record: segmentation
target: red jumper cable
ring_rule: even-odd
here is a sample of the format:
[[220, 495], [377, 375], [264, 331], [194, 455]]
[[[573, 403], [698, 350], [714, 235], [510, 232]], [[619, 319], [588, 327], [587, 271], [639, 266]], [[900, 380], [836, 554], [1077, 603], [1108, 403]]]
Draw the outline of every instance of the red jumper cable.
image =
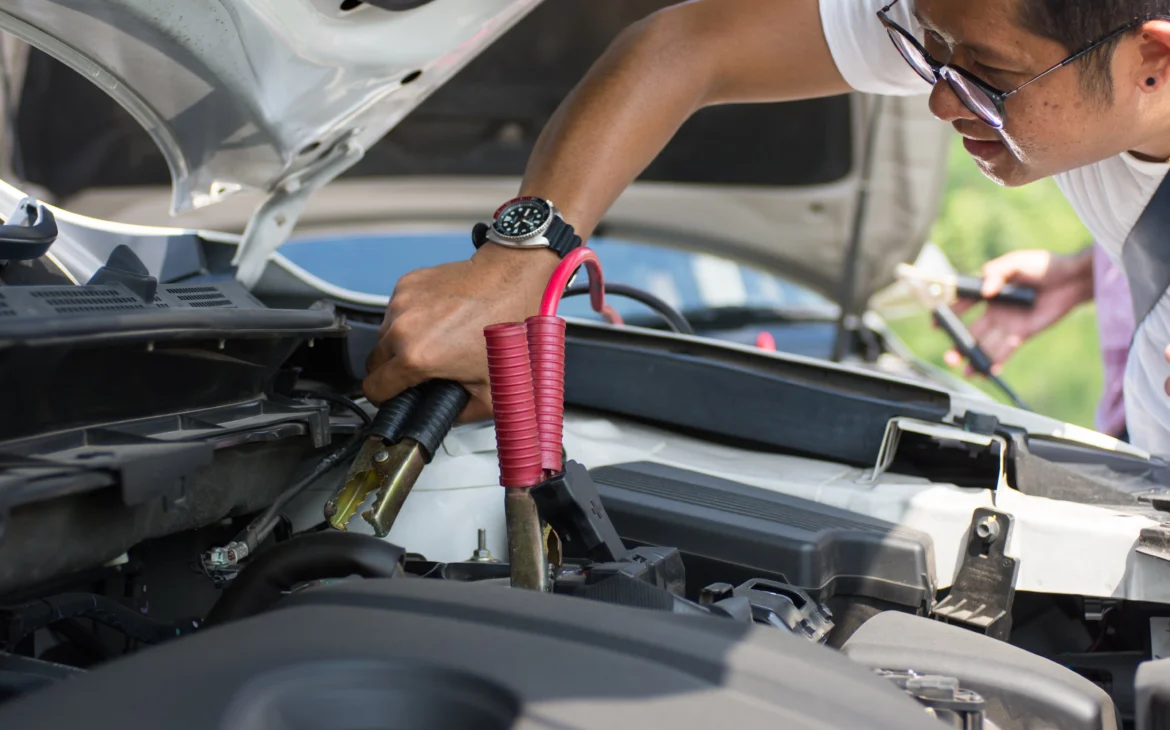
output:
[[575, 271], [584, 264], [589, 276], [591, 307], [612, 324], [621, 324], [621, 317], [605, 303], [603, 271], [596, 253], [582, 246], [567, 255], [554, 272], [544, 293], [539, 314], [528, 318], [524, 323], [502, 323], [485, 328], [490, 387], [495, 421], [501, 485], [505, 487], [512, 585], [539, 590], [548, 590], [548, 572], [539, 520], [528, 490], [562, 470], [565, 354], [565, 321], [557, 315], [558, 304]]
[[[584, 265], [589, 277], [591, 306], [611, 323], [621, 324], [620, 316], [605, 302], [603, 272], [596, 252], [581, 246], [566, 255], [552, 275], [543, 295], [539, 314], [528, 318], [525, 323], [501, 324], [485, 329], [493, 408], [496, 413], [497, 445], [500, 450], [501, 482], [506, 487], [521, 488], [534, 486], [562, 469], [563, 409], [565, 358], [565, 321], [556, 315], [560, 299], [575, 271]], [[538, 474], [527, 459], [529, 440], [534, 434], [539, 443], [540, 467]], [[522, 353], [526, 354], [527, 368], [520, 368], [519, 361]]]
[[556, 316], [561, 298], [578, 268], [584, 265], [588, 273], [591, 305], [592, 309], [603, 316], [609, 324], [619, 325], [623, 323], [619, 314], [606, 304], [604, 296], [604, 278], [599, 258], [595, 252], [585, 247], [578, 247], [565, 256], [551, 277], [544, 293], [540, 308], [540, 314], [544, 316]]

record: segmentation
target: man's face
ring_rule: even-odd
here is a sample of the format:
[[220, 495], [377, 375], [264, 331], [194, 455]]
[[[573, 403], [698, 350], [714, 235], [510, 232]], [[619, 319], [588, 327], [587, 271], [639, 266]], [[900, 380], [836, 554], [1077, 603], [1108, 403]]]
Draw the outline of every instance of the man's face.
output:
[[[964, 145], [986, 176], [1003, 185], [1017, 186], [1105, 159], [1135, 147], [1141, 140], [1136, 118], [1141, 93], [1115, 75], [1112, 96], [1093, 93], [1080, 83], [1084, 62], [1080, 60], [1027, 86], [1005, 101], [1005, 129], [998, 131], [978, 120], [956, 97], [946, 82], [936, 84], [930, 98], [931, 111], [939, 118], [952, 124], [964, 139]], [[925, 29], [925, 48], [935, 58], [962, 68], [1001, 91], [1013, 90], [1071, 54], [1059, 43], [1035, 35], [1020, 28], [1015, 0], [917, 0], [916, 12]]]

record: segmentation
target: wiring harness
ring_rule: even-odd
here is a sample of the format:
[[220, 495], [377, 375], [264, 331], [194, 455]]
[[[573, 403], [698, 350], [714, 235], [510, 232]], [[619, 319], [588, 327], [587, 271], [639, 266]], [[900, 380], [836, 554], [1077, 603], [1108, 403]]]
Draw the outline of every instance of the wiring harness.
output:
[[309, 473], [282, 492], [268, 508], [254, 519], [228, 544], [210, 549], [200, 557], [200, 570], [218, 581], [231, 580], [240, 569], [240, 563], [253, 554], [262, 543], [274, 532], [282, 519], [281, 512], [288, 504], [324, 474], [352, 460], [366, 439], [372, 423], [372, 418], [357, 402], [342, 396], [312, 392], [297, 392], [298, 396], [321, 399], [348, 409], [359, 417], [362, 425], [347, 442], [320, 460]]

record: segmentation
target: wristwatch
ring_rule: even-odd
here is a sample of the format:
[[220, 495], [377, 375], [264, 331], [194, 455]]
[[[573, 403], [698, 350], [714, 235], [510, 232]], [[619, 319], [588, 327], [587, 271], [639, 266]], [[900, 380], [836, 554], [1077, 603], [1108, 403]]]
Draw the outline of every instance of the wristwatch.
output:
[[491, 224], [477, 223], [472, 232], [473, 243], [477, 249], [489, 241], [502, 245], [519, 248], [549, 248], [562, 258], [583, 243], [581, 238], [575, 234], [573, 227], [564, 220], [561, 214], [550, 201], [534, 196], [526, 196], [513, 199], [502, 205], [494, 214]]

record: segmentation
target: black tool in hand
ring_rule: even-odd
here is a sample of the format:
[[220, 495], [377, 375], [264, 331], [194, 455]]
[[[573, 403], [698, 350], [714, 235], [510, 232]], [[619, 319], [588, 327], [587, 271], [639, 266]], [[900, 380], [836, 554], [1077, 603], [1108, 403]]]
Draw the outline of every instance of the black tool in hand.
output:
[[325, 517], [332, 528], [346, 530], [351, 519], [370, 494], [377, 490], [372, 506], [361, 515], [374, 529], [376, 536], [384, 537], [388, 534], [406, 499], [425, 465], [430, 462], [471, 396], [459, 383], [446, 380], [432, 380], [409, 389], [381, 406], [373, 422], [370, 435], [357, 456], [343, 484], [325, 506]]
[[899, 264], [896, 269], [896, 276], [922, 299], [931, 303], [932, 309], [936, 302], [952, 306], [962, 299], [992, 302], [1027, 307], [1034, 306], [1036, 298], [1036, 289], [1015, 284], [1004, 284], [998, 293], [990, 297], [982, 295], [983, 278], [950, 274], [932, 274], [907, 264]]
[[992, 373], [993, 363], [958, 316], [946, 304], [939, 304], [933, 310], [934, 320], [948, 335], [961, 355], [968, 361], [973, 369], [993, 382], [1021, 409], [1030, 410], [1014, 391], [999, 377]]
[[[959, 317], [950, 307], [959, 296], [982, 299], [980, 291], [982, 280], [973, 277], [931, 276], [914, 267], [903, 264], [896, 268], [896, 275], [915, 295], [921, 303], [932, 311], [935, 322], [946, 332], [961, 355], [968, 360], [973, 370], [985, 376], [999, 387], [1018, 408], [1030, 410], [1013, 390], [999, 377], [992, 373], [993, 363]], [[1031, 307], [1035, 300], [1035, 290], [1009, 285], [1002, 290], [1000, 295], [989, 300]]]
[[1035, 289], [1023, 286], [1011, 284], [1004, 284], [996, 294], [990, 297], [984, 297], [982, 293], [983, 279], [978, 277], [958, 276], [954, 278], [955, 296], [960, 299], [981, 300], [1027, 307], [1033, 307], [1037, 298]]

